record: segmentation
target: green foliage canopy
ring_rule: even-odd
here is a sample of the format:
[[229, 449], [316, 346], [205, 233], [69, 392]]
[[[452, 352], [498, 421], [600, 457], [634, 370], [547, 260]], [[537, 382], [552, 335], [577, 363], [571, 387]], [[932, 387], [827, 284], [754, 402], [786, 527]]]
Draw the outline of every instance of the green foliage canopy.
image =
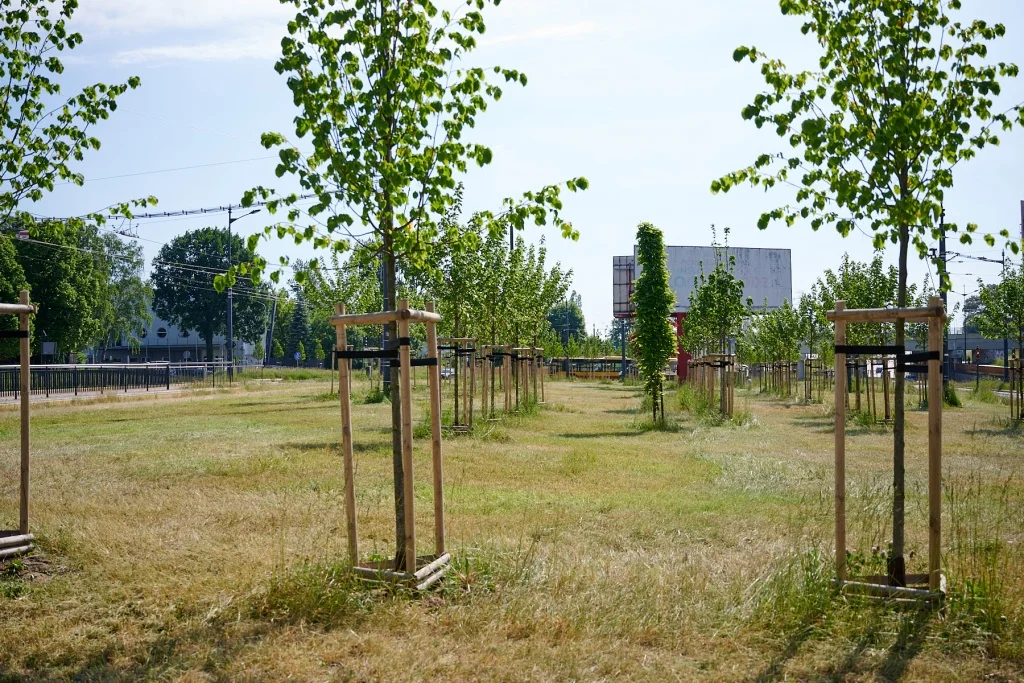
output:
[[642, 223], [638, 226], [637, 239], [637, 262], [641, 270], [632, 296], [635, 309], [634, 345], [638, 370], [643, 380], [646, 394], [651, 397], [654, 421], [664, 420], [663, 371], [670, 358], [678, 351], [678, 340], [669, 318], [675, 304], [675, 296], [670, 286], [666, 252], [662, 232], [651, 223]]

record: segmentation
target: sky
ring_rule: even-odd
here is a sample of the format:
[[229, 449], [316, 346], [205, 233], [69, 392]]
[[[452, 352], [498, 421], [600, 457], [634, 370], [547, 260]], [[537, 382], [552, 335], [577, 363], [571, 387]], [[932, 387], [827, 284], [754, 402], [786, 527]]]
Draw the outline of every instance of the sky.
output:
[[[473, 168], [466, 178], [465, 210], [498, 209], [502, 199], [581, 175], [591, 180], [591, 190], [566, 197], [564, 215], [580, 233], [579, 242], [565, 241], [555, 230], [528, 229], [528, 240], [546, 239], [550, 257], [574, 271], [573, 289], [581, 294], [587, 323], [604, 329], [612, 318], [612, 256], [632, 254], [637, 223], [650, 221], [662, 229], [669, 245], [708, 245], [712, 226], [730, 227], [732, 246], [792, 249], [794, 295], [806, 291], [826, 269], [837, 267], [844, 252], [862, 261], [872, 257], [871, 239], [857, 232], [845, 239], [826, 226], [816, 233], [806, 224], [757, 230], [758, 215], [791, 200], [785, 189], [764, 192], [744, 186], [717, 197], [709, 191], [712, 179], [750, 164], [760, 153], [780, 150], [776, 135], [742, 120], [740, 112], [763, 87], [756, 65], [733, 63], [732, 52], [739, 45], [754, 45], [793, 68], [813, 67], [818, 47], [799, 32], [800, 21], [781, 15], [775, 0], [506, 0], [485, 14], [489, 28], [471, 62], [519, 69], [529, 75], [528, 87], [505, 87], [505, 96], [481, 116], [469, 139], [492, 147], [495, 161], [485, 168]], [[92, 131], [104, 144], [76, 168], [88, 179], [84, 186], [61, 185], [29, 211], [54, 216], [78, 215], [133, 198], [154, 195], [160, 200], [155, 212], [236, 204], [245, 190], [258, 185], [294, 190], [274, 175], [275, 161], [259, 142], [261, 132], [276, 131], [294, 138], [291, 122], [295, 112], [288, 89], [273, 67], [293, 7], [274, 0], [84, 0], [72, 24], [85, 38], [84, 45], [65, 56], [64, 94], [91, 82], [122, 82], [134, 74], [142, 78], [142, 87], [125, 95], [113, 116]], [[984, 232], [1019, 234], [1024, 190], [1018, 179], [1024, 152], [1024, 132], [1017, 132], [957, 169], [956, 185], [945, 201], [948, 221], [978, 223]], [[966, 14], [1007, 24], [1007, 36], [990, 51], [993, 60], [1024, 62], [1024, 4], [1016, 0], [965, 0]], [[224, 214], [140, 222], [134, 227], [150, 260], [165, 242], [188, 230], [225, 224]], [[978, 288], [977, 280], [994, 281], [999, 264], [953, 260], [951, 306]], [[259, 249], [266, 256], [309, 257], [309, 250], [275, 239]], [[233, 229], [247, 235], [274, 221], [265, 211], [237, 222]], [[1024, 101], [1024, 78], [1006, 82], [998, 105]], [[979, 241], [970, 247], [949, 246], [975, 256], [999, 259], [1002, 254]], [[923, 282], [927, 264], [914, 262], [909, 275], [912, 282]], [[894, 248], [885, 257], [894, 263]]]

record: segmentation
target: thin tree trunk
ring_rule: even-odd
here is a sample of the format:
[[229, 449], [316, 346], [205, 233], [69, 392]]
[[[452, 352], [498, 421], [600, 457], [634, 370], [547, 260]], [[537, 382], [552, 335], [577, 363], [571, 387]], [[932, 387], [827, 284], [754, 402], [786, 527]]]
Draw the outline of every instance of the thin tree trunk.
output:
[[[395, 532], [396, 536], [395, 571], [402, 571], [405, 565], [404, 469], [402, 455], [402, 438], [399, 369], [394, 364], [390, 364], [390, 395], [392, 418], [393, 485], [395, 505]], [[385, 310], [395, 310], [397, 278], [396, 266], [391, 235], [393, 215], [389, 201], [386, 206], [386, 214], [382, 221], [386, 292], [383, 304]], [[389, 323], [388, 328], [388, 349], [398, 349], [398, 332], [396, 323]]]
[[[905, 377], [903, 373], [896, 372], [895, 377], [893, 488], [893, 535], [892, 548], [888, 563], [888, 577], [891, 584], [899, 586], [906, 586], [906, 572], [904, 552], [905, 543]], [[907, 267], [909, 243], [909, 227], [903, 224], [900, 229], [899, 276], [897, 306], [901, 308], [907, 306]], [[901, 320], [896, 322], [895, 337], [895, 345], [901, 347], [905, 344], [905, 321]]]

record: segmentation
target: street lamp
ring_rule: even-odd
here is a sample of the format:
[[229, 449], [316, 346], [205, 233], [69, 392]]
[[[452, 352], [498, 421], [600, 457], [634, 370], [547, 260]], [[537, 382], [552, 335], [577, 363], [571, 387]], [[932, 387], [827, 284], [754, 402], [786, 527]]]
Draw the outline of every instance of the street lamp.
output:
[[[227, 295], [227, 352], [229, 359], [228, 372], [229, 380], [233, 379], [233, 374], [234, 354], [233, 349], [234, 345], [233, 336], [233, 287], [229, 284]], [[231, 248], [232, 240], [231, 225], [241, 219], [259, 212], [259, 208], [254, 209], [250, 212], [236, 218], [232, 218], [232, 207], [228, 206], [228, 218], [227, 231], [228, 235], [227, 248], [228, 266], [231, 267], [232, 263], [232, 259]]]

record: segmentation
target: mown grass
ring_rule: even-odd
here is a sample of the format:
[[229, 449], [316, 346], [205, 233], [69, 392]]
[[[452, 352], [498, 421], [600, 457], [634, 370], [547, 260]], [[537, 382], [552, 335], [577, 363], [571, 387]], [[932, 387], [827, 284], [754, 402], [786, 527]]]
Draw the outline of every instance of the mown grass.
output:
[[[481, 422], [471, 435], [445, 439], [446, 511], [454, 573], [438, 591], [422, 596], [358, 585], [347, 572], [342, 468], [338, 448], [338, 411], [325, 378], [147, 400], [38, 406], [34, 420], [33, 525], [42, 549], [22, 567], [0, 575], [0, 679], [328, 679], [447, 678], [451, 680], [782, 679], [1011, 679], [1024, 673], [1022, 436], [997, 426], [1004, 407], [973, 400], [945, 416], [945, 559], [951, 591], [944, 611], [917, 612], [840, 597], [832, 590], [831, 408], [736, 392], [737, 423], [718, 424], [678, 407], [686, 398], [669, 393], [671, 430], [649, 430], [639, 389], [615, 384], [551, 382], [546, 405], [500, 423]], [[888, 533], [891, 431], [850, 421], [848, 428], [850, 564], [867, 573], [883, 562]], [[364, 556], [388, 557], [393, 550], [390, 405], [360, 402], [371, 387], [360, 379], [352, 386], [360, 537]], [[927, 555], [926, 415], [908, 412], [908, 543], [910, 571], [922, 571]], [[15, 520], [16, 413], [0, 407], [0, 528]], [[429, 447], [421, 440], [415, 459], [417, 532], [427, 552], [432, 538]], [[425, 425], [425, 391], [419, 383], [414, 424]]]

